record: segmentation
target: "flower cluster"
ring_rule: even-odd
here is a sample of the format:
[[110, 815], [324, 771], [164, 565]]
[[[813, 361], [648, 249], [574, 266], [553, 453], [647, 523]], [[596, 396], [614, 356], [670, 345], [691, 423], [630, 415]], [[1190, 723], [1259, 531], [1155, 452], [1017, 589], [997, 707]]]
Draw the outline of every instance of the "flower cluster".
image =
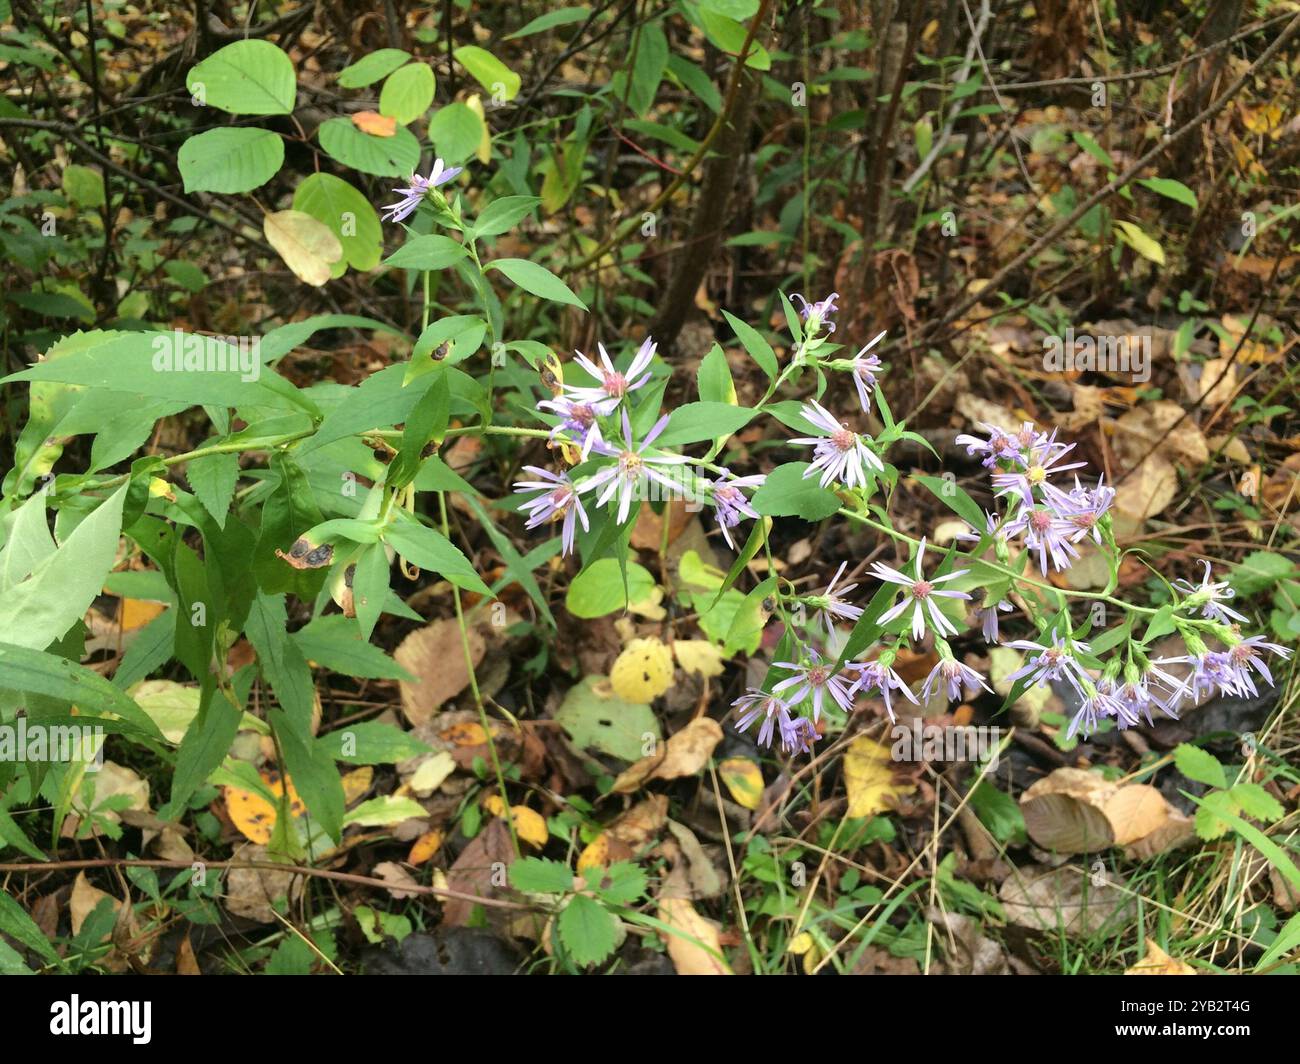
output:
[[573, 479], [566, 473], [562, 478], [569, 491], [561, 496], [551, 485], [530, 481], [516, 482], [516, 492], [546, 490], [548, 494], [521, 504], [531, 515], [528, 528], [547, 520], [564, 520], [563, 552], [566, 556], [575, 550], [572, 515], [575, 507], [585, 531], [588, 526], [579, 498], [597, 490], [596, 506], [614, 505], [617, 521], [624, 524], [633, 514], [633, 502], [648, 497], [671, 497], [676, 494], [713, 503], [719, 529], [729, 546], [736, 550], [733, 532], [744, 518], [757, 519], [748, 495], [765, 483], [764, 475], [736, 476], [722, 466], [709, 466], [713, 476], [700, 476], [682, 469], [683, 475], [675, 476], [662, 467], [684, 467], [698, 463], [693, 459], [652, 448], [670, 421], [670, 415], [661, 416], [639, 442], [635, 441], [631, 413], [631, 397], [652, 379], [656, 344], [647, 336], [624, 369], [619, 369], [602, 343], [597, 345], [598, 360], [576, 352], [575, 363], [596, 383], [590, 384], [564, 383], [558, 396], [538, 403], [537, 407], [559, 418], [549, 434], [553, 443], [575, 447], [581, 463], [594, 456], [598, 463], [596, 470]]
[[[999, 643], [1004, 616], [1020, 605], [1039, 626], [1038, 637], [1001, 642], [1024, 655], [1024, 663], [1008, 678], [1020, 687], [1056, 683], [1071, 690], [1077, 705], [1065, 737], [1089, 736], [1108, 719], [1121, 729], [1154, 721], [1156, 712], [1175, 719], [1183, 702], [1213, 693], [1255, 694], [1258, 681], [1274, 682], [1264, 656], [1289, 657], [1289, 651], [1258, 636], [1243, 637], [1237, 625], [1247, 618], [1227, 605], [1234, 592], [1225, 582], [1215, 581], [1207, 562], [1200, 584], [1177, 581], [1165, 630], [1181, 634], [1187, 653], [1152, 660], [1143, 639], [1106, 639], [1107, 661], [1092, 650], [1102, 644], [1074, 627], [1065, 594], [1006, 565], [1017, 551], [1036, 561], [1040, 575], [1069, 568], [1088, 542], [1110, 555], [1113, 575], [1119, 564], [1109, 516], [1116, 490], [1102, 482], [1086, 487], [1071, 445], [1027, 422], [1014, 432], [984, 424], [985, 436], [961, 435], [957, 440], [987, 468], [996, 509], [957, 539], [972, 546], [969, 556], [949, 551], [927, 572], [927, 539], [913, 540], [871, 519], [868, 501], [875, 478], [886, 471], [881, 447], [899, 436], [882, 398], [877, 397], [888, 431], [878, 441], [847, 426], [816, 398], [801, 406], [802, 419], [817, 432], [787, 442], [813, 448], [804, 476], [840, 493], [847, 514], [910, 544], [909, 560], [897, 568], [876, 560], [862, 567], [890, 596], [879, 596], [870, 621], [876, 642], [860, 654], [846, 655], [846, 626], [861, 627], [865, 614], [844, 561], [821, 593], [801, 594], [778, 578], [774, 606], [785, 623], [783, 637], [763, 687], [751, 687], [733, 704], [741, 731], [758, 725], [757, 742], [795, 754], [811, 750], [825, 717], [852, 714], [857, 696], [875, 692], [893, 721], [897, 701], [968, 700], [993, 689], [985, 676], [958, 658], [948, 641], [961, 634], [968, 608], [987, 643]], [[735, 531], [744, 520], [760, 518], [751, 495], [766, 482], [763, 475], [737, 476], [722, 465], [655, 447], [673, 420], [665, 413], [640, 437], [634, 426], [648, 423], [649, 409], [635, 398], [655, 376], [656, 345], [647, 337], [621, 368], [601, 344], [594, 359], [579, 353], [575, 361], [591, 381], [565, 383], [537, 407], [553, 419], [549, 440], [575, 467], [558, 473], [527, 465], [531, 479], [516, 483], [529, 529], [551, 521], [561, 522], [563, 552], [573, 553], [578, 527], [591, 531], [587, 506], [603, 507], [621, 526], [633, 518], [643, 491], [676, 492], [711, 503], [722, 538], [736, 550]], [[862, 410], [869, 413], [883, 367], [873, 351], [886, 334], [880, 332], [852, 358], [827, 358], [837, 295], [812, 303], [802, 299], [801, 343], [773, 389], [806, 366], [848, 374]], [[893, 668], [901, 644], [934, 649], [936, 662], [914, 692]], [[1105, 594], [1069, 593], [1106, 600], [1132, 613], [1156, 613], [1112, 598]], [[1028, 602], [1018, 581], [1049, 592]], [[1061, 607], [1054, 617], [1037, 616], [1052, 596]], [[976, 558], [990, 547], [1000, 565]], [[974, 602], [968, 589], [984, 587], [983, 601]], [[1185, 666], [1185, 679], [1170, 669]]]

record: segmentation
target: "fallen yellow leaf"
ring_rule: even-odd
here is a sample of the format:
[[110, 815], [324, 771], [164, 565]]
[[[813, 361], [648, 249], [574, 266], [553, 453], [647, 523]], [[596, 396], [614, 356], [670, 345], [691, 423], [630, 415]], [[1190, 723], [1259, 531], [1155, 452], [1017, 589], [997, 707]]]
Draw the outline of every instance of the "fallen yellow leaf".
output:
[[719, 764], [718, 771], [732, 798], [740, 805], [749, 810], [756, 810], [759, 806], [764, 788], [762, 773], [757, 763], [746, 758], [729, 758]]
[[909, 785], [896, 785], [890, 749], [864, 736], [860, 736], [851, 743], [844, 759], [844, 774], [849, 802], [846, 816], [851, 817], [867, 817], [892, 808], [898, 796], [914, 793], [916, 787]]

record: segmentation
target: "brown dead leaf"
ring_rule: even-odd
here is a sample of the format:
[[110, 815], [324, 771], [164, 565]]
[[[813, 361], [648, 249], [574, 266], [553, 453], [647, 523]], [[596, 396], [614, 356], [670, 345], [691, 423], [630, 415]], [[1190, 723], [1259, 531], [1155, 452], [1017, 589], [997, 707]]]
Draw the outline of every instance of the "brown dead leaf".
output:
[[[69, 914], [73, 935], [79, 934], [85, 921], [104, 899], [108, 899], [115, 913], [121, 909], [122, 902], [90, 884], [84, 871], [77, 874], [69, 900]], [[105, 939], [109, 938], [109, 933], [105, 933]]]
[[[234, 867], [226, 871], [224, 904], [231, 913], [263, 924], [276, 923], [275, 902], [287, 899], [292, 904], [301, 893], [303, 878], [288, 870]], [[234, 860], [242, 862], [269, 862], [270, 856], [265, 846], [248, 844], [235, 853]]]
[[[409, 633], [394, 653], [395, 661], [415, 677], [415, 682], [399, 681], [403, 711], [408, 720], [417, 726], [429, 720], [438, 709], [468, 686], [469, 676], [459, 625], [454, 619], [443, 619]], [[471, 657], [476, 668], [484, 657], [486, 645], [479, 628], [468, 628], [467, 634]]]
[[1175, 960], [1162, 950], [1154, 940], [1146, 938], [1146, 957], [1125, 971], [1124, 975], [1197, 975], [1197, 970], [1185, 962]]
[[1099, 878], [1070, 866], [1052, 869], [1039, 865], [1031, 865], [1020, 869], [1000, 885], [999, 896], [1008, 922], [1019, 926], [1055, 933], [1063, 929], [1067, 934], [1093, 935], [1105, 927], [1117, 927], [1130, 920], [1136, 907], [1135, 901], [1108, 878]]
[[675, 779], [694, 775], [703, 769], [713, 751], [723, 738], [722, 728], [712, 718], [702, 717], [692, 721], [662, 744], [655, 753], [636, 762], [619, 776], [612, 789], [615, 793], [630, 793], [652, 779]]
[[657, 917], [669, 928], [663, 932], [669, 956], [679, 975], [729, 975], [734, 974], [722, 956], [718, 925], [699, 914], [688, 898], [660, 898]]
[[388, 883], [387, 892], [395, 899], [400, 900], [417, 897], [419, 893], [401, 888], [417, 885], [416, 881], [407, 870], [397, 863], [389, 861], [376, 864], [373, 869], [373, 874]]
[[[509, 832], [503, 820], [495, 817], [486, 823], [480, 832], [459, 855], [447, 873], [447, 889], [479, 897], [493, 897], [498, 890], [507, 886], [504, 870], [514, 859], [514, 852]], [[447, 898], [444, 903], [443, 926], [468, 926], [476, 906], [472, 900], [460, 898]]]

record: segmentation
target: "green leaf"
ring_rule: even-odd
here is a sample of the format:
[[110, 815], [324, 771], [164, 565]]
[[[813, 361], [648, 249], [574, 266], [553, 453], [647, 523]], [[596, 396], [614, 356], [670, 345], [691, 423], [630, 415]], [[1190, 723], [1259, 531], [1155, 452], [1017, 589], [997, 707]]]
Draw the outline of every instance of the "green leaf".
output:
[[1269, 823], [1280, 820], [1285, 812], [1283, 807], [1261, 784], [1250, 782], [1242, 782], [1233, 786], [1229, 793], [1236, 805], [1248, 816]]
[[989, 779], [984, 779], [972, 790], [970, 798], [972, 808], [978, 818], [999, 843], [1022, 845], [1026, 837], [1026, 825], [1018, 802], [1007, 793], [999, 789]]
[[669, 53], [668, 42], [660, 25], [655, 22], [642, 24], [631, 71], [631, 86], [628, 95], [628, 106], [636, 116], [644, 116], [654, 102], [665, 70]]
[[1144, 232], [1141, 227], [1130, 221], [1115, 221], [1115, 226], [1122, 240], [1135, 250], [1141, 256], [1160, 265], [1164, 265], [1166, 261], [1164, 252], [1160, 244]]
[[390, 724], [371, 721], [346, 726], [321, 737], [321, 743], [334, 759], [356, 764], [391, 764], [429, 752], [431, 748], [412, 734]]
[[555, 715], [556, 721], [563, 727], [577, 747], [597, 751], [630, 763], [641, 758], [648, 737], [657, 741], [662, 734], [660, 725], [651, 707], [645, 704], [625, 702], [612, 694], [607, 696], [597, 692], [596, 686], [603, 678], [589, 675], [569, 690]]
[[104, 206], [106, 202], [103, 175], [97, 170], [77, 164], [69, 164], [64, 169], [62, 175], [62, 187], [65, 194], [73, 205], [83, 208], [97, 209]]
[[343, 263], [359, 271], [369, 271], [379, 264], [383, 248], [383, 232], [378, 213], [368, 199], [354, 186], [331, 174], [318, 173], [308, 176], [295, 190], [292, 208], [307, 214], [321, 222], [335, 235], [343, 249]]
[[[257, 363], [247, 375], [241, 368], [241, 356], [247, 363], [250, 353], [210, 337], [176, 332], [97, 331], [78, 335], [85, 344], [57, 359], [47, 359], [4, 379], [2, 383], [15, 380], [52, 381], [87, 386], [99, 390], [181, 401], [194, 405], [239, 407], [245, 404], [292, 406], [288, 399], [267, 385], [274, 373]], [[193, 358], [200, 364], [226, 368], [187, 368], [186, 363]], [[279, 386], [289, 387], [283, 378], [277, 378]], [[257, 379], [244, 380], [246, 375]]]
[[207, 131], [190, 137], [180, 146], [177, 161], [187, 193], [204, 191], [227, 194], [244, 193], [263, 185], [278, 172], [284, 160], [284, 142], [276, 132], [251, 127], [223, 128]]
[[1267, 590], [1283, 579], [1288, 577], [1295, 569], [1294, 563], [1282, 555], [1263, 550], [1257, 550], [1246, 556], [1234, 568], [1229, 576], [1229, 583], [1237, 593], [1243, 596], [1254, 595]]
[[232, 43], [220, 49], [191, 69], [186, 79], [187, 89], [202, 104], [238, 115], [264, 115], [291, 114], [296, 102], [296, 79], [292, 61], [279, 47], [265, 40], [249, 39]]
[[503, 40], [512, 40], [583, 21], [590, 15], [590, 8], [583, 6], [574, 6], [554, 10], [533, 19], [518, 30], [506, 36]]
[[492, 598], [491, 592], [465, 555], [453, 544], [439, 533], [408, 517], [401, 517], [385, 530], [384, 539], [408, 562], [426, 571], [438, 574], [460, 587]]
[[625, 585], [619, 562], [617, 558], [600, 558], [583, 570], [571, 583], [565, 599], [567, 609], [574, 616], [587, 619], [603, 616], [625, 608], [629, 602], [640, 602], [649, 595], [655, 584], [653, 576], [642, 566], [634, 562], [627, 564]]
[[1146, 178], [1139, 179], [1135, 182], [1161, 195], [1188, 206], [1194, 210], [1198, 208], [1198, 201], [1196, 195], [1188, 186], [1177, 180], [1165, 178]]
[[502, 273], [515, 285], [533, 295], [556, 302], [575, 306], [585, 311], [589, 308], [576, 296], [562, 280], [545, 267], [525, 259], [506, 258], [493, 261], [486, 266], [486, 270], [496, 270]]
[[435, 82], [433, 70], [427, 63], [416, 62], [401, 67], [389, 75], [382, 88], [379, 103], [379, 113], [393, 118], [401, 125], [409, 124], [425, 113], [432, 104], [435, 91]]
[[291, 725], [301, 737], [310, 738], [314, 706], [314, 683], [309, 665], [298, 646], [288, 637], [286, 602], [283, 594], [273, 595], [259, 593], [254, 599], [246, 623], [245, 632], [257, 655], [259, 667]]
[[117, 687], [93, 671], [79, 664], [40, 650], [0, 642], [0, 690], [46, 696], [59, 702], [76, 705], [82, 714], [100, 714], [116, 716], [127, 722], [140, 734], [159, 740], [163, 738], [155, 723], [129, 698]]
[[818, 522], [836, 512], [841, 504], [837, 495], [819, 486], [817, 475], [803, 476], [810, 467], [807, 462], [793, 462], [776, 467], [752, 496], [752, 506], [761, 514], [772, 516], [797, 516], [808, 522]]
[[1210, 753], [1198, 747], [1183, 742], [1175, 749], [1175, 764], [1179, 772], [1188, 779], [1220, 789], [1226, 788], [1228, 784], [1223, 765]]
[[[738, 21], [701, 8], [698, 12], [701, 27], [710, 41], [717, 47], [731, 56], [738, 58], [747, 37], [747, 28]], [[764, 47], [755, 39], [750, 41], [746, 66], [753, 69], [766, 71], [771, 68], [772, 60], [770, 55]]]
[[475, 152], [482, 141], [485, 129], [483, 121], [477, 113], [466, 104], [457, 101], [438, 109], [428, 123], [428, 136], [434, 145], [439, 157], [449, 164], [459, 164], [470, 158]]
[[914, 478], [924, 486], [945, 505], [969, 524], [976, 533], [983, 534], [986, 527], [986, 518], [983, 510], [966, 491], [956, 484], [955, 480], [926, 475], [917, 474]]
[[603, 961], [614, 951], [618, 938], [617, 919], [591, 898], [584, 895], [575, 895], [560, 914], [557, 923], [561, 941], [572, 959], [578, 966], [584, 967]]
[[701, 401], [722, 403], [735, 406], [737, 402], [736, 392], [726, 355], [721, 346], [716, 343], [701, 361], [697, 374], [697, 386]]
[[1273, 942], [1260, 958], [1254, 971], [1260, 972], [1265, 970], [1300, 946], [1300, 913], [1295, 913], [1278, 932]]
[[521, 87], [521, 78], [487, 50], [476, 46], [463, 46], [453, 50], [453, 55], [479, 83], [494, 101], [504, 102], [514, 99]]
[[159, 813], [164, 818], [179, 816], [191, 796], [224, 761], [237, 734], [242, 716], [240, 709], [232, 703], [226, 691], [209, 688], [205, 688], [205, 701], [184, 736], [179, 748], [167, 807]]
[[373, 798], [362, 803], [346, 814], [343, 820], [344, 826], [384, 827], [399, 823], [408, 819], [427, 818], [428, 813], [422, 806], [410, 798], [389, 795]]
[[78, 623], [102, 589], [104, 581], [116, 558], [123, 508], [129, 485], [123, 485], [72, 531], [54, 553], [46, 555], [17, 586], [8, 589], [0, 602], [0, 642], [41, 651], [62, 637], [74, 624]]
[[61, 965], [60, 958], [45, 935], [14, 898], [5, 891], [0, 891], [0, 931], [11, 937], [20, 944], [38, 954], [49, 963], [57, 966]]
[[447, 236], [433, 234], [409, 238], [406, 243], [384, 261], [384, 265], [389, 267], [430, 271], [441, 270], [453, 265], [468, 256], [468, 251], [463, 244]]
[[722, 313], [747, 352], [764, 372], [771, 381], [775, 381], [779, 372], [778, 360], [769, 343], [753, 328], [723, 309]]
[[411, 57], [409, 53], [403, 50], [394, 48], [384, 48], [367, 55], [339, 72], [338, 81], [340, 87], [350, 89], [363, 87], [375, 83], [388, 75], [408, 61]]
[[641, 868], [629, 861], [618, 861], [605, 868], [597, 878], [588, 878], [588, 887], [597, 893], [602, 900], [609, 904], [626, 905], [633, 903], [645, 895], [648, 882], [646, 874]]
[[316, 619], [289, 636], [309, 661], [340, 675], [366, 679], [399, 680], [414, 682], [415, 678], [398, 665], [390, 656], [361, 637], [354, 621], [339, 614], [330, 614]]
[[346, 801], [337, 767], [326, 746], [312, 735], [309, 727], [304, 731], [297, 722], [290, 722], [284, 710], [278, 709], [268, 714], [268, 720], [275, 732], [287, 771], [311, 816], [337, 844], [341, 839]]
[[234, 453], [217, 453], [190, 460], [186, 466], [186, 478], [195, 494], [220, 527], [224, 525], [239, 477], [240, 468], [238, 455]]
[[541, 201], [537, 196], [507, 196], [496, 199], [480, 212], [473, 226], [473, 234], [478, 237], [494, 236], [508, 231], [513, 228], [524, 218], [530, 214]]
[[508, 873], [511, 885], [517, 890], [527, 893], [559, 894], [570, 890], [574, 881], [573, 874], [565, 864], [556, 860], [534, 857], [527, 857], [512, 862]]
[[317, 135], [322, 148], [330, 157], [346, 166], [374, 176], [407, 178], [412, 175], [420, 162], [420, 145], [414, 135], [403, 126], [398, 126], [393, 136], [380, 138], [358, 130], [350, 118], [336, 117], [328, 120], [319, 127]]
[[682, 405], [673, 411], [663, 432], [654, 442], [655, 447], [680, 445], [724, 437], [737, 431], [749, 422], [755, 415], [755, 410], [717, 401], [701, 401]]

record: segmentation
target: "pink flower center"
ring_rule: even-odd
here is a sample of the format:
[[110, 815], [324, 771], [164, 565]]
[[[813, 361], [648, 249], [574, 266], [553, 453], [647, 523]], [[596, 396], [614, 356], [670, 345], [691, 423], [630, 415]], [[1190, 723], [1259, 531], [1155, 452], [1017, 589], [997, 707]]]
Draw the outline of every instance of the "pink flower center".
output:
[[566, 485], [562, 485], [550, 491], [550, 500], [557, 511], [562, 511], [566, 509], [572, 501], [573, 493], [571, 488]]
[[824, 666], [818, 665], [810, 668], [807, 675], [809, 682], [816, 686], [821, 686], [826, 683], [828, 676], [828, 669]]
[[911, 589], [912, 596], [917, 599], [924, 599], [932, 593], [933, 589], [933, 584], [926, 580], [918, 580], [912, 584]]
[[607, 372], [603, 373], [604, 390], [612, 397], [625, 395], [627, 389], [627, 381], [623, 374], [616, 372]]
[[851, 431], [846, 427], [842, 426], [830, 435], [830, 439], [834, 446], [842, 452], [847, 452], [854, 448], [856, 440], [856, 434]]
[[1076, 514], [1071, 516], [1071, 520], [1074, 525], [1081, 528], [1091, 528], [1095, 524], [1096, 518], [1095, 513], [1087, 512]]
[[1255, 652], [1254, 648], [1245, 643], [1239, 643], [1231, 649], [1230, 655], [1235, 664], [1242, 665], [1247, 663], [1255, 656]]
[[573, 420], [584, 427], [588, 427], [593, 423], [595, 415], [591, 407], [586, 404], [574, 404], [570, 409], [570, 415]]
[[735, 503], [743, 498], [739, 489], [732, 486], [723, 485], [715, 488], [714, 491], [715, 499], [728, 503]]
[[1029, 524], [1034, 531], [1040, 533], [1047, 531], [1050, 527], [1052, 522], [1052, 516], [1050, 512], [1043, 510], [1036, 510], [1031, 512], [1029, 519]]

